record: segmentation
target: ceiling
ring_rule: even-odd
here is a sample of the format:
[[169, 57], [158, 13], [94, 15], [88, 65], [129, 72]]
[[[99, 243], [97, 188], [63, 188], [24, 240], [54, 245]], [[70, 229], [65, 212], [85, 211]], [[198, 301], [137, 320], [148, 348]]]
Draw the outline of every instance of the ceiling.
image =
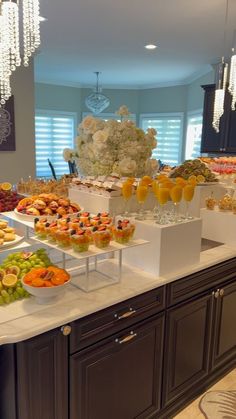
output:
[[[42, 40], [40, 51], [35, 60], [35, 75], [36, 81], [40, 82], [63, 85], [87, 87], [95, 84], [95, 78], [94, 71], [101, 71], [100, 80], [104, 88], [146, 88], [190, 83], [196, 78], [212, 69], [211, 64], [216, 63], [222, 54], [229, 55], [233, 37], [233, 31], [236, 27], [236, 0], [229, 0], [229, 9], [227, 25], [224, 25], [227, 0], [117, 0], [40, 0], [41, 8], [41, 15], [49, 19], [41, 24], [41, 34]], [[143, 46], [149, 43], [153, 43], [159, 45], [155, 51], [147, 51]], [[224, 44], [224, 27], [227, 31]]]

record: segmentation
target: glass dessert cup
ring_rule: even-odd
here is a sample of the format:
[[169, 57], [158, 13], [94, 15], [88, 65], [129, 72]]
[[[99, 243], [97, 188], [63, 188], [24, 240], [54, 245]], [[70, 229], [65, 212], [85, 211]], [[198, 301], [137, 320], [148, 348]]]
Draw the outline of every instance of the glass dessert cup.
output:
[[77, 252], [82, 253], [80, 252], [88, 251], [90, 242], [90, 239], [88, 235], [84, 233], [82, 234], [75, 234], [71, 235], [71, 245], [74, 251]]
[[124, 205], [123, 216], [127, 217], [129, 216], [128, 205], [129, 202], [133, 192], [133, 187], [131, 182], [127, 181], [123, 183], [122, 188], [122, 195], [124, 199]]
[[93, 238], [95, 246], [101, 249], [105, 248], [108, 246], [109, 246], [112, 236], [111, 232], [108, 230], [104, 230], [100, 231], [98, 230], [93, 233]]

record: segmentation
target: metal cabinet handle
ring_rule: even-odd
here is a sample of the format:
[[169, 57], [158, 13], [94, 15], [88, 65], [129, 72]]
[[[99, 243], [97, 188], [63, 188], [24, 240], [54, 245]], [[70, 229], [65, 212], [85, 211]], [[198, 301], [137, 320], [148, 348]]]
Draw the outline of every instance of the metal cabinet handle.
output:
[[132, 331], [131, 330], [130, 334], [122, 339], [115, 339], [115, 342], [119, 344], [123, 344], [128, 342], [133, 339], [137, 336], [137, 333], [135, 333]]
[[66, 325], [61, 327], [61, 331], [64, 336], [66, 336], [70, 335], [71, 331], [72, 331], [72, 327], [70, 325]]
[[220, 295], [220, 289], [216, 289], [218, 290], [212, 293], [212, 294], [216, 300]]
[[220, 297], [223, 297], [224, 295], [224, 289], [220, 289], [219, 293]]
[[131, 316], [136, 313], [136, 310], [131, 308], [132, 307], [130, 307], [129, 311], [126, 312], [120, 315], [119, 316], [116, 312], [114, 315], [115, 318], [119, 320], [127, 318]]

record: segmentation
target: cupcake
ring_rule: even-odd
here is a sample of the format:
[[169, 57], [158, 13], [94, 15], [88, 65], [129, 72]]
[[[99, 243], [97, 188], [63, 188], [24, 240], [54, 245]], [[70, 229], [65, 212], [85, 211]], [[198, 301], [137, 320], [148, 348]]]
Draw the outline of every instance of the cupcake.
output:
[[101, 248], [101, 249], [107, 247], [110, 243], [110, 241], [112, 237], [111, 231], [104, 226], [99, 226], [101, 227], [94, 227], [93, 236], [94, 243], [96, 247]]
[[70, 238], [72, 247], [75, 252], [81, 252], [88, 251], [90, 240], [87, 234], [86, 234], [85, 230], [80, 229], [78, 230], [72, 230], [71, 232], [71, 236]]

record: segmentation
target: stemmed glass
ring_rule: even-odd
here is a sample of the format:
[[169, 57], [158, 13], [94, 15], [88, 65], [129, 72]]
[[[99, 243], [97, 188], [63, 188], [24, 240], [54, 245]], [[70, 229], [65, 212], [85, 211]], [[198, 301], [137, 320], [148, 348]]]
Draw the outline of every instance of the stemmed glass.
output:
[[156, 199], [156, 201], [155, 205], [153, 209], [153, 219], [158, 219], [159, 211], [159, 205], [158, 196], [159, 184], [157, 180], [153, 180], [152, 185], [152, 190], [154, 195]]
[[160, 184], [159, 187], [157, 196], [158, 198], [159, 203], [161, 207], [160, 212], [160, 216], [158, 220], [155, 222], [162, 225], [167, 223], [168, 221], [167, 217], [164, 211], [164, 207], [167, 202], [169, 199], [169, 188], [162, 184]]
[[137, 220], [143, 220], [145, 219], [144, 208], [143, 210], [143, 205], [147, 197], [148, 193], [148, 187], [140, 183], [137, 187], [136, 192], [136, 196], [137, 200], [140, 205], [140, 209], [138, 214], [136, 217]]
[[176, 223], [182, 220], [180, 218], [179, 215], [179, 204], [182, 198], [183, 192], [182, 186], [176, 185], [174, 187], [170, 189], [170, 195], [172, 202], [173, 200], [174, 208], [174, 214], [173, 221]]
[[122, 184], [122, 195], [124, 199], [125, 205], [124, 212], [124, 216], [127, 217], [129, 216], [129, 213], [127, 208], [128, 202], [130, 199], [132, 195], [133, 191], [133, 187], [131, 182], [129, 181], [127, 181]]
[[183, 191], [183, 197], [186, 202], [186, 204], [185, 219], [188, 220], [193, 219], [193, 217], [189, 215], [189, 202], [191, 202], [193, 198], [194, 194], [195, 186], [191, 184], [188, 184], [184, 186]]

